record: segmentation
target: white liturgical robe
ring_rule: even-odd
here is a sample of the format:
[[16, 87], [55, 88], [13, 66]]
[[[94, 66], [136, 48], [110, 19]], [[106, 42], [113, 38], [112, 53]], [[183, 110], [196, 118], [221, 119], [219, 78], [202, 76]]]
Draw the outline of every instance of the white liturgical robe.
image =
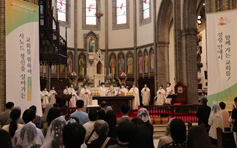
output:
[[89, 89], [82, 88], [80, 93], [80, 97], [84, 102], [84, 106], [91, 105], [92, 105], [91, 92]]
[[145, 105], [149, 105], [150, 97], [150, 89], [148, 87], [144, 87], [141, 91], [142, 99], [142, 104]]
[[139, 91], [137, 87], [132, 87], [129, 92], [133, 94], [134, 95], [134, 99], [132, 101], [132, 108], [133, 110], [138, 109], [138, 107], [140, 104]]
[[158, 90], [157, 93], [157, 101], [156, 99], [155, 105], [163, 105], [164, 103], [166, 91], [165, 93], [165, 90], [162, 88]]
[[48, 91], [46, 90], [47, 91], [43, 90], [40, 95], [41, 95], [42, 100], [43, 98], [42, 107], [45, 108], [46, 104], [50, 103], [49, 102], [49, 99], [50, 95]]
[[100, 87], [100, 96], [106, 96], [107, 89], [104, 87]]
[[55, 104], [56, 102], [55, 95], [57, 94], [55, 90], [50, 90], [49, 94], [50, 92], [50, 102], [51, 104]]
[[72, 99], [71, 97], [69, 104], [70, 102], [69, 107], [76, 107], [76, 101], [79, 99], [77, 95], [75, 90], [73, 90], [75, 89], [71, 87], [69, 88], [68, 89], [68, 95], [72, 95]]
[[117, 91], [113, 88], [110, 87], [107, 91], [107, 96], [116, 96], [117, 95]]
[[167, 96], [171, 95], [172, 94], [172, 90], [171, 86], [170, 86], [166, 88], [166, 101], [165, 103], [167, 104], [171, 104], [172, 98], [167, 98]]
[[68, 95], [69, 93], [68, 89], [64, 89], [63, 92], [64, 95]]
[[125, 88], [121, 88], [119, 91], [119, 94], [122, 94], [127, 95], [128, 90], [124, 87]]

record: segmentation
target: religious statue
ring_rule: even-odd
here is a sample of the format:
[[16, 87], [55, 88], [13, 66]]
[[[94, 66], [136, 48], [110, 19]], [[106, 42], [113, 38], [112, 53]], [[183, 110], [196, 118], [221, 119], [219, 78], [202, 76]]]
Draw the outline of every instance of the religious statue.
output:
[[148, 53], [146, 50], [145, 53], [144, 60], [145, 64], [144, 65], [145, 69], [145, 73], [148, 73], [148, 62], [149, 58]]
[[69, 54], [68, 57], [67, 61], [68, 69], [68, 73], [71, 74], [72, 72], [72, 61], [71, 54]]
[[143, 72], [143, 59], [141, 51], [139, 54], [139, 73], [142, 74]]
[[124, 71], [124, 63], [125, 65], [123, 54], [120, 54], [120, 58], [118, 64], [119, 62], [119, 74], [122, 74]]
[[43, 66], [43, 73], [46, 74], [46, 61]]
[[115, 68], [116, 64], [115, 55], [111, 55], [110, 66], [112, 75], [113, 74], [115, 74]]
[[97, 74], [102, 74], [102, 65], [100, 61], [99, 61], [97, 65]]
[[57, 65], [51, 65], [51, 74], [56, 74], [56, 71]]
[[84, 55], [80, 55], [79, 66], [79, 75], [83, 76], [84, 75], [85, 67], [85, 62]]
[[128, 57], [127, 62], [128, 68], [128, 72], [126, 73], [132, 75], [133, 73], [133, 58], [132, 54], [129, 54]]
[[64, 74], [64, 65], [62, 64], [60, 64], [60, 74]]
[[154, 50], [151, 50], [150, 61], [151, 59], [151, 65], [150, 69], [151, 67], [150, 72], [153, 73], [155, 72], [155, 63]]
[[94, 52], [95, 41], [94, 40], [92, 36], [91, 36], [89, 40], [89, 52]]

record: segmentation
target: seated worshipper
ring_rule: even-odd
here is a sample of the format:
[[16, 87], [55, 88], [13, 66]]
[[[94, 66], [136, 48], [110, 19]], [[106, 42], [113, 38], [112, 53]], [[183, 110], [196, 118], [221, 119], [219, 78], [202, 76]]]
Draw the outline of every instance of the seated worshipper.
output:
[[100, 104], [101, 110], [106, 110], [107, 104], [107, 102], [106, 101], [102, 101]]
[[150, 90], [147, 86], [147, 84], [145, 84], [143, 89], [141, 91], [142, 100], [142, 104], [146, 106], [147, 105], [149, 105], [150, 97]]
[[54, 103], [53, 106], [53, 107], [61, 109], [60, 108], [58, 103]]
[[139, 90], [136, 86], [136, 84], [134, 83], [132, 88], [131, 88], [129, 92], [132, 94], [133, 94], [134, 98], [135, 97], [132, 101], [132, 108], [133, 110], [137, 110], [139, 105], [140, 105]]
[[15, 132], [16, 130], [21, 128], [22, 126], [23, 128], [23, 125], [18, 123], [17, 121], [19, 120], [21, 113], [21, 111], [17, 109], [13, 109], [10, 114], [11, 121], [10, 124], [6, 125], [3, 126], [2, 129], [10, 133], [11, 138], [13, 138], [15, 134]]
[[91, 142], [92, 143], [86, 146], [89, 148], [107, 148], [108, 146], [117, 144], [117, 140], [113, 138], [108, 137], [107, 135], [109, 131], [109, 126], [107, 122], [103, 120], [97, 120], [94, 125], [94, 128], [95, 132], [99, 135], [99, 138]]
[[170, 95], [172, 95], [172, 91], [173, 91], [171, 87], [171, 83], [168, 82], [167, 85], [167, 87], [165, 91], [166, 91], [166, 96], [165, 103], [167, 104], [171, 104], [172, 98], [166, 98]]
[[100, 96], [106, 96], [107, 89], [105, 88], [105, 84], [106, 83], [102, 82], [100, 88]]
[[96, 119], [99, 119], [104, 120], [105, 118], [105, 110], [101, 109], [98, 111], [98, 118]]
[[49, 102], [49, 99], [50, 95], [48, 91], [47, 92], [47, 88], [44, 88], [43, 92], [42, 90], [40, 94], [42, 99], [43, 99], [42, 106], [42, 108], [45, 108], [46, 104], [50, 103]]
[[118, 94], [122, 94], [123, 96], [127, 96], [126, 95], [128, 91], [125, 87], [125, 84], [123, 82], [121, 85], [121, 89], [120, 89]]
[[65, 95], [69, 95], [68, 85], [67, 87], [66, 85], [66, 87], [63, 91], [64, 96]]
[[1, 148], [12, 148], [12, 143], [11, 138], [8, 132], [4, 130], [0, 130], [0, 140]]
[[61, 110], [57, 108], [54, 108], [54, 107], [50, 109], [47, 117], [47, 122], [45, 122], [43, 128], [43, 132], [44, 136], [46, 136], [48, 129], [52, 121], [61, 115]]
[[135, 129], [133, 134], [132, 139], [129, 145], [130, 145], [129, 148], [154, 148], [153, 137], [151, 132], [147, 126], [143, 125], [138, 125], [134, 127], [136, 128]]
[[54, 90], [54, 87], [52, 87], [52, 91], [51, 89], [49, 93], [50, 93], [50, 103], [54, 104], [55, 103], [56, 103], [55, 95], [58, 93]]
[[209, 135], [211, 139], [212, 143], [212, 144], [217, 145], [217, 137], [216, 128], [220, 127], [224, 132], [223, 116], [222, 118], [222, 116], [220, 108], [217, 104], [213, 104], [211, 111], [210, 116], [208, 120], [208, 124], [212, 127], [210, 127]]
[[116, 115], [114, 112], [115, 111], [109, 110], [111, 111], [106, 112], [105, 117], [105, 121], [108, 123], [109, 127], [108, 137], [115, 138], [116, 138], [116, 136], [115, 129], [117, 124]]
[[49, 103], [48, 103], [45, 108], [45, 110], [43, 116], [41, 118], [40, 124], [40, 128], [43, 128], [44, 123], [48, 122], [47, 121], [47, 118], [49, 110], [53, 107], [53, 104]]
[[116, 127], [116, 132], [117, 138], [116, 138], [118, 142], [116, 145], [109, 146], [108, 148], [129, 148], [129, 143], [134, 135], [132, 134], [134, 134], [135, 126], [133, 123], [129, 122], [123, 122]]
[[121, 109], [122, 117], [121, 118], [117, 120], [117, 123], [118, 125], [123, 122], [131, 122], [132, 119], [128, 116], [128, 111], [129, 113], [130, 108], [127, 104], [123, 104], [121, 105]]
[[91, 93], [92, 92], [88, 89], [87, 88], [87, 84], [84, 84], [83, 88], [82, 88], [80, 93], [80, 97], [84, 102], [84, 104], [85, 106], [90, 105], [92, 104]]
[[88, 114], [82, 111], [84, 106], [84, 101], [82, 100], [77, 100], [76, 104], [77, 108], [76, 112], [75, 112], [71, 114], [71, 118], [73, 118], [74, 117], [79, 119], [79, 123], [82, 125], [83, 125], [88, 122], [89, 122]]
[[26, 110], [25, 110], [22, 117], [26, 124], [21, 128], [16, 131], [12, 141], [13, 147], [14, 148], [38, 148], [42, 146], [44, 141], [44, 137], [41, 130], [36, 127], [32, 122], [33, 121], [35, 117], [35, 113], [33, 110], [29, 109], [28, 109]]
[[91, 111], [90, 109], [88, 116], [90, 120], [90, 121], [84, 124], [83, 126], [86, 130], [86, 134], [85, 139], [86, 142], [84, 143], [89, 144], [93, 141], [99, 137], [95, 131], [94, 133], [94, 123], [96, 122], [97, 118], [97, 111], [96, 109], [92, 109]]
[[57, 118], [52, 121], [48, 129], [47, 134], [45, 138], [44, 145], [40, 147], [43, 148], [61, 148], [63, 147], [62, 140], [62, 133], [63, 129], [66, 124], [66, 121], [64, 117], [62, 116], [61, 116]]
[[173, 141], [162, 146], [162, 148], [187, 148], [186, 137], [186, 127], [184, 123], [181, 119], [173, 119], [170, 124], [170, 128], [171, 136], [173, 140]]
[[79, 98], [76, 93], [78, 93], [74, 90], [73, 85], [72, 83], [70, 86], [70, 88], [68, 88], [69, 95], [72, 95], [72, 99], [71, 97], [69, 104], [69, 107], [76, 107], [76, 101], [80, 99]]
[[[36, 126], [38, 129], [40, 124], [41, 118], [41, 117], [37, 115], [36, 115], [34, 120], [33, 122]], [[37, 113], [37, 109], [35, 105], [33, 105], [29, 108], [31, 109], [36, 112], [34, 113], [36, 114]]]
[[151, 120], [148, 112], [146, 108], [141, 108], [138, 112], [137, 117], [142, 119], [143, 120], [145, 125], [151, 130], [153, 136], [154, 130], [154, 129], [153, 125], [150, 124]]
[[159, 140], [159, 142], [157, 148], [160, 148], [167, 143], [169, 143], [173, 141], [172, 136], [171, 138], [170, 125], [172, 120], [176, 118], [171, 118], [168, 123], [166, 129], [165, 136], [161, 137]]
[[85, 138], [86, 132], [85, 128], [81, 125], [77, 123], [73, 123], [66, 125], [63, 129], [63, 137], [62, 142], [65, 148], [80, 148], [80, 147], [83, 143]]
[[202, 98], [200, 102], [202, 106], [199, 107], [197, 113], [196, 112], [196, 117], [199, 118], [198, 123], [198, 125], [204, 124], [206, 128], [207, 127], [211, 127], [208, 125], [208, 120], [210, 113], [211, 109], [208, 105], [207, 107], [207, 98]]
[[207, 132], [206, 131], [204, 127], [199, 125], [200, 126], [193, 126], [189, 129], [188, 133], [187, 148], [213, 148], [216, 146], [212, 145], [212, 144]]
[[229, 113], [226, 109], [225, 111], [226, 104], [224, 102], [220, 102], [219, 104], [221, 111], [223, 119], [224, 128], [230, 128], [230, 124], [228, 120], [229, 118]]
[[10, 117], [10, 114], [14, 107], [14, 103], [12, 102], [7, 102], [5, 106], [6, 108], [6, 110], [0, 114], [0, 118], [1, 126], [7, 125], [6, 124], [7, 122]]
[[[25, 123], [21, 117], [20, 117], [17, 122], [20, 124], [25, 124]], [[18, 109], [20, 112], [21, 115], [21, 108], [18, 106], [16, 106], [12, 109]], [[10, 118], [9, 118], [6, 123], [7, 125], [11, 123], [12, 119]]]
[[[231, 123], [231, 131], [233, 131], [234, 132], [233, 128], [234, 128], [235, 122], [234, 122], [235, 121], [235, 116], [233, 116], [233, 112], [235, 108], [237, 108], [237, 97], [234, 98], [234, 104], [233, 104], [233, 109], [230, 115], [230, 117], [229, 117], [228, 121]], [[237, 116], [236, 116], [236, 119], [237, 119]], [[236, 142], [236, 145], [237, 145], [237, 142]], [[236, 139], [236, 137], [234, 139]], [[235, 137], [235, 134], [234, 134]], [[236, 114], [237, 115], [237, 114]], [[232, 116], [233, 116], [233, 117]], [[234, 118], [233, 118], [234, 117]]]
[[117, 96], [117, 91], [114, 89], [113, 84], [110, 84], [110, 86], [108, 90], [107, 91], [107, 96]]
[[155, 105], [163, 105], [164, 104], [165, 96], [165, 92], [166, 94], [165, 90], [164, 90], [162, 85], [160, 85], [160, 87], [158, 91], [157, 92], [157, 99], [155, 103]]

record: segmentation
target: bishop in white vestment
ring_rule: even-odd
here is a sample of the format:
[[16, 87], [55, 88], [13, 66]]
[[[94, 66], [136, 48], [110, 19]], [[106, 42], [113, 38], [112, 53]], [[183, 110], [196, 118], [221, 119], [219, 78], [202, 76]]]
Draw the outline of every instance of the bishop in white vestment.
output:
[[79, 99], [76, 93], [76, 92], [73, 87], [73, 83], [72, 85], [71, 83], [70, 88], [68, 88], [68, 95], [72, 95], [72, 99], [71, 97], [69, 104], [69, 107], [76, 107], [76, 101]]
[[51, 104], [55, 104], [56, 102], [55, 96], [57, 93], [54, 89], [54, 87], [52, 87], [52, 91], [51, 89], [49, 93], [50, 93], [50, 102]]
[[67, 87], [66, 85], [66, 87], [63, 91], [64, 96], [65, 95], [69, 95], [68, 85]]
[[100, 96], [106, 96], [107, 89], [105, 87], [105, 83], [102, 82], [101, 84], [100, 91]]
[[171, 104], [172, 98], [167, 98], [168, 96], [172, 94], [171, 82], [170, 84], [168, 81], [166, 91], [166, 99], [165, 103], [167, 104]]
[[85, 83], [84, 88], [82, 88], [80, 93], [80, 97], [84, 102], [84, 106], [91, 105], [92, 105], [91, 92], [88, 88], [87, 90], [87, 86]]
[[163, 105], [164, 104], [165, 96], [166, 93], [165, 90], [164, 91], [162, 84], [157, 92], [157, 101], [156, 99], [155, 105]]
[[124, 94], [124, 96], [126, 96], [128, 91], [125, 87], [125, 84], [122, 84], [120, 91], [119, 89], [119, 94]]
[[139, 91], [137, 87], [136, 88], [136, 84], [133, 84], [133, 86], [130, 90], [129, 92], [133, 94], [134, 95], [134, 99], [132, 101], [132, 108], [133, 110], [137, 110], [139, 105], [140, 105]]
[[150, 97], [150, 90], [147, 86], [147, 84], [145, 84], [143, 89], [141, 90], [142, 100], [142, 104], [145, 105], [149, 105]]
[[50, 95], [46, 88], [41, 92], [41, 95], [40, 93], [42, 100], [43, 98], [42, 107], [45, 108], [46, 104], [50, 103], [49, 102], [49, 99]]
[[116, 96], [117, 95], [117, 91], [113, 88], [113, 84], [112, 83], [107, 91], [107, 96]]

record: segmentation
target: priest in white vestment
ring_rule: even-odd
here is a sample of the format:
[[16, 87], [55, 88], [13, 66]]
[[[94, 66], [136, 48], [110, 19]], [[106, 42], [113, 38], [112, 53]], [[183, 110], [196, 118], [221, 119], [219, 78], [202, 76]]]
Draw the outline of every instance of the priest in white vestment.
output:
[[56, 102], [55, 96], [57, 93], [54, 89], [54, 87], [52, 87], [52, 91], [51, 89], [49, 93], [50, 93], [50, 102], [51, 104], [55, 104]]
[[117, 94], [117, 92], [114, 88], [112, 83], [107, 91], [107, 96], [116, 96]]
[[107, 89], [105, 87], [105, 83], [102, 82], [100, 88], [100, 96], [106, 96]]
[[133, 84], [133, 86], [130, 90], [129, 93], [132, 93], [134, 95], [134, 99], [132, 101], [132, 108], [133, 110], [137, 110], [139, 105], [140, 105], [139, 90], [136, 86], [136, 84]]
[[69, 107], [76, 107], [76, 101], [79, 99], [76, 93], [78, 93], [74, 90], [73, 85], [72, 83], [70, 86], [70, 88], [68, 88], [68, 95], [72, 95], [72, 99], [71, 97], [69, 104]]
[[43, 98], [42, 107], [45, 108], [46, 104], [50, 103], [49, 102], [49, 99], [50, 95], [46, 88], [41, 92], [41, 95], [40, 93], [42, 100]]
[[165, 93], [166, 95], [165, 89], [164, 91], [162, 84], [157, 92], [157, 101], [156, 99], [155, 105], [163, 105], [165, 100]]
[[170, 84], [168, 81], [166, 91], [166, 96], [165, 103], [167, 104], [171, 104], [172, 98], [167, 98], [168, 96], [172, 94], [171, 82]]
[[66, 85], [66, 87], [63, 91], [64, 96], [65, 95], [69, 95], [68, 85], [67, 87]]
[[147, 84], [145, 84], [143, 89], [141, 90], [142, 102], [143, 105], [149, 105], [150, 97], [150, 90], [147, 86]]
[[125, 87], [125, 86], [124, 82], [122, 85], [121, 83], [121, 89], [119, 90], [119, 94], [124, 94], [122, 95], [126, 96], [128, 91]]
[[80, 98], [84, 101], [84, 106], [91, 105], [92, 105], [91, 91], [88, 89], [87, 90], [87, 86], [85, 83], [84, 86], [81, 90], [80, 94]]

